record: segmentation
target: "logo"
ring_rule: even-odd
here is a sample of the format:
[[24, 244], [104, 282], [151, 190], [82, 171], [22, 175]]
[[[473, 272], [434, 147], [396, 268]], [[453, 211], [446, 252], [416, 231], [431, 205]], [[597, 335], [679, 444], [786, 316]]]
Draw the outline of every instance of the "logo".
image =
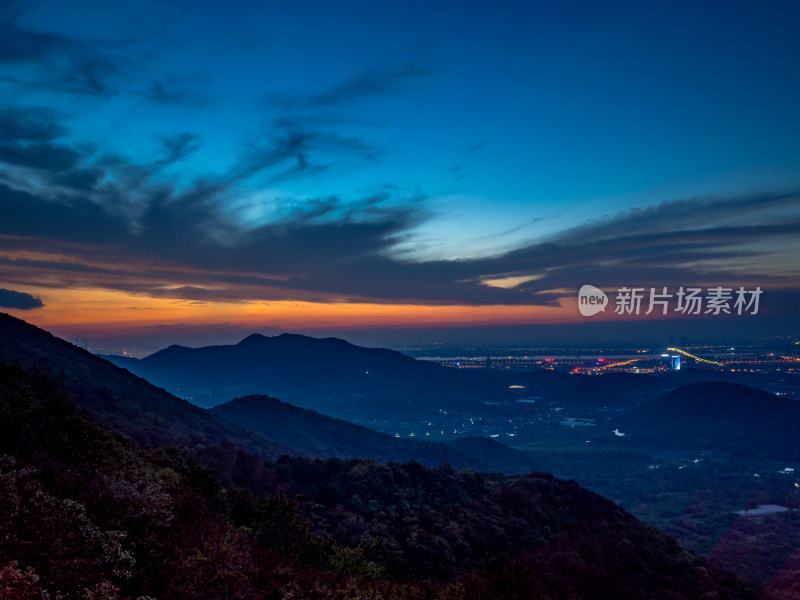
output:
[[603, 291], [594, 286], [586, 284], [582, 286], [579, 291], [578, 298], [578, 305], [580, 313], [584, 316], [588, 317], [604, 311], [608, 303], [608, 297]]
[[[645, 288], [623, 286], [614, 293], [614, 312], [619, 315], [651, 315], [655, 310], [656, 314], [667, 315], [674, 311], [686, 315], [758, 315], [760, 306], [760, 297], [764, 293], [759, 285], [752, 289], [717, 286], [708, 288], [681, 286], [675, 291], [666, 286]], [[582, 315], [588, 317], [604, 312], [610, 302], [605, 292], [592, 285], [584, 285], [579, 289], [578, 300], [579, 311]]]

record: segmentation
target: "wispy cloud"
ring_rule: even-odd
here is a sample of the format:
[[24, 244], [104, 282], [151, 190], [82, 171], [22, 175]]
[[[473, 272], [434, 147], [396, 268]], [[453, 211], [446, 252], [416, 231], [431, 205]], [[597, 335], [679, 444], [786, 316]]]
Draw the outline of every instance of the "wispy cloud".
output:
[[200, 136], [191, 133], [183, 132], [185, 133], [176, 134], [169, 136], [161, 136], [160, 141], [164, 150], [164, 154], [161, 158], [154, 162], [152, 166], [157, 169], [185, 159], [192, 155], [201, 147], [202, 143]]
[[[59, 113], [45, 108], [5, 106], [0, 111], [0, 280], [11, 286], [97, 287], [144, 295], [202, 301], [240, 302], [273, 299], [364, 302], [492, 305], [499, 304], [552, 304], [580, 284], [657, 286], [757, 282], [782, 287], [796, 286], [800, 273], [796, 260], [800, 222], [800, 197], [797, 193], [752, 195], [739, 197], [679, 199], [581, 224], [495, 256], [456, 260], [410, 261], [396, 250], [397, 245], [414, 237], [414, 229], [428, 218], [425, 194], [391, 184], [359, 198], [272, 198], [274, 206], [257, 219], [239, 219], [236, 210], [251, 178], [273, 181], [312, 176], [346, 159], [373, 160], [380, 150], [359, 136], [342, 134], [312, 117], [294, 115], [275, 120], [243, 150], [235, 166], [224, 175], [199, 177], [189, 185], [169, 181], [163, 167], [188, 158], [201, 147], [200, 137], [188, 131], [161, 135], [161, 155], [147, 164], [69, 141], [70, 133]], [[335, 102], [392, 91], [399, 82], [379, 84], [366, 77], [360, 84], [339, 85]], [[414, 69], [392, 75], [400, 80], [419, 76]], [[500, 280], [503, 286], [485, 285]]]
[[410, 61], [383, 68], [365, 70], [341, 81], [327, 89], [314, 94], [291, 96], [274, 94], [269, 97], [270, 101], [286, 109], [293, 110], [307, 108], [328, 108], [348, 105], [361, 100], [403, 93], [413, 81], [434, 75], [435, 71], [426, 63]]
[[169, 73], [159, 64], [158, 53], [142, 44], [141, 32], [131, 33], [124, 37], [102, 37], [105, 32], [99, 30], [96, 37], [83, 36], [79, 37], [32, 27], [26, 24], [26, 17], [37, 8], [35, 3], [22, 0], [11, 0], [0, 5], [0, 79], [29, 92], [53, 93], [104, 100], [119, 95], [141, 98], [141, 104], [201, 108], [214, 102], [219, 95], [209, 92], [205, 76], [183, 72]]
[[235, 167], [232, 176], [245, 177], [268, 170], [272, 174], [266, 182], [272, 184], [302, 176], [308, 177], [325, 172], [338, 162], [354, 158], [369, 161], [377, 160], [383, 153], [383, 149], [364, 135], [353, 132], [368, 125], [381, 127], [379, 123], [364, 122], [361, 109], [364, 102], [374, 102], [381, 98], [401, 95], [408, 92], [413, 81], [434, 75], [433, 69], [424, 62], [410, 61], [386, 67], [363, 70], [321, 91], [298, 95], [268, 94], [265, 107], [272, 110], [278, 109], [281, 115], [270, 123], [264, 136], [251, 143]]
[[24, 110], [8, 105], [0, 108], [0, 139], [7, 143], [14, 142], [48, 142], [64, 135], [66, 130], [57, 120], [56, 114], [51, 108], [36, 106], [30, 106]]
[[25, 63], [36, 66], [37, 70], [31, 71], [24, 77], [6, 74], [5, 79], [22, 86], [79, 94], [99, 96], [111, 96], [118, 92], [125, 74], [135, 66], [130, 57], [99, 50], [87, 42], [64, 34], [33, 30], [22, 25], [21, 18], [25, 12], [25, 7], [20, 3], [11, 1], [0, 7], [0, 64], [20, 64]]
[[196, 85], [196, 81], [186, 77], [178, 78], [171, 78], [169, 83], [158, 78], [150, 77], [139, 90], [132, 92], [133, 95], [141, 98], [143, 103], [150, 103], [167, 106], [188, 107], [202, 108], [216, 101], [216, 96], [208, 91]]
[[242, 180], [258, 174], [266, 177], [266, 184], [272, 184], [301, 176], [309, 177], [322, 172], [331, 167], [330, 161], [341, 160], [346, 157], [354, 157], [364, 160], [374, 160], [380, 153], [378, 148], [362, 138], [352, 135], [343, 135], [331, 130], [313, 128], [313, 119], [310, 127], [301, 119], [280, 118], [274, 122], [262, 139], [251, 141], [227, 176], [227, 180]]
[[[780, 251], [795, 242], [800, 219], [770, 218], [773, 209], [798, 210], [798, 195], [777, 195], [721, 200], [683, 200], [581, 226], [499, 256], [453, 261], [412, 262], [393, 256], [393, 246], [425, 218], [424, 198], [395, 204], [392, 195], [367, 198], [361, 204], [345, 205], [333, 198], [296, 206], [258, 227], [248, 227], [225, 216], [228, 187], [199, 184], [192, 189], [180, 193], [168, 188], [154, 189], [139, 218], [133, 221], [99, 202], [77, 198], [50, 200], [6, 187], [0, 188], [0, 207], [14, 218], [0, 225], [7, 259], [0, 265], [0, 272], [17, 282], [51, 281], [52, 285], [93, 285], [153, 296], [224, 302], [275, 299], [339, 300], [385, 302], [490, 304], [552, 304], [567, 290], [589, 281], [602, 285], [678, 285], [755, 283], [786, 287], [797, 281], [797, 265], [780, 261]], [[748, 222], [724, 226], [714, 225], [686, 229], [686, 214], [701, 214], [712, 224], [736, 215]], [[37, 262], [25, 257], [35, 249], [62, 259]], [[485, 285], [493, 279], [509, 283], [501, 287]], [[764, 261], [773, 263], [772, 272], [759, 267]]]
[[471, 144], [470, 144], [463, 148], [463, 152], [468, 153], [473, 153], [477, 152], [482, 149], [487, 145], [488, 141], [485, 139], [481, 139]]
[[57, 141], [65, 135], [66, 129], [59, 123], [55, 112], [48, 108], [35, 106], [22, 108], [7, 105], [0, 108], [0, 163], [6, 163], [13, 166], [29, 168], [42, 172], [60, 173], [76, 166], [81, 158], [80, 154], [64, 143]]
[[24, 9], [20, 2], [11, 1], [3, 4], [0, 13], [0, 61], [11, 61], [15, 62], [28, 61], [40, 61], [48, 59], [53, 54], [60, 52], [69, 51], [77, 45], [77, 41], [60, 34], [31, 30], [20, 25], [20, 19], [24, 13]]

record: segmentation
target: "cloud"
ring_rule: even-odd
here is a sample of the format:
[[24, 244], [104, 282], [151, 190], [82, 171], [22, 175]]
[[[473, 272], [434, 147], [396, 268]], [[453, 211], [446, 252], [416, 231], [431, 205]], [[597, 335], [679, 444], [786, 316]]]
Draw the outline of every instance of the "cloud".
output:
[[310, 96], [305, 101], [311, 106], [331, 106], [349, 103], [357, 99], [390, 95], [398, 92], [411, 80], [432, 75], [433, 71], [425, 65], [413, 62], [407, 62], [388, 69], [378, 70], [366, 70], [322, 93]]
[[50, 63], [50, 70], [62, 72], [59, 77], [34, 83], [35, 87], [45, 87], [60, 91], [81, 94], [108, 97], [118, 93], [128, 66], [128, 61], [120, 57], [106, 56], [96, 52], [91, 47], [76, 48], [68, 57], [66, 64]]
[[168, 89], [165, 83], [155, 79], [151, 80], [146, 90], [140, 94], [147, 101], [163, 104], [186, 104], [190, 99], [189, 94], [185, 91], [172, 88]]
[[331, 163], [322, 161], [339, 161], [347, 157], [355, 157], [364, 160], [373, 160], [381, 153], [377, 147], [361, 138], [353, 135], [343, 135], [330, 130], [312, 128], [315, 122], [310, 123], [311, 127], [301, 119], [282, 118], [275, 121], [263, 139], [254, 141], [249, 144], [225, 178], [230, 181], [243, 180], [258, 174], [267, 175], [266, 183], [271, 184], [301, 176], [308, 177], [322, 172], [331, 167]]
[[5, 106], [0, 109], [0, 161], [12, 165], [37, 169], [44, 171], [61, 172], [74, 167], [80, 160], [80, 154], [65, 145], [55, 141], [65, 135], [66, 130], [57, 120], [55, 112], [47, 108], [35, 106], [22, 108], [11, 106]]
[[[186, 131], [160, 137], [161, 157], [146, 166], [122, 156], [99, 155], [94, 148], [68, 145], [69, 133], [55, 113], [44, 108], [1, 107], [0, 113], [0, 192], [0, 280], [21, 285], [115, 289], [137, 294], [211, 302], [238, 302], [275, 299], [394, 303], [553, 304], [568, 290], [589, 282], [602, 286], [646, 286], [745, 283], [752, 282], [790, 288], [798, 279], [796, 230], [800, 229], [800, 196], [795, 193], [676, 200], [582, 224], [497, 255], [458, 260], [411, 261], [396, 248], [414, 237], [415, 228], [428, 219], [425, 194], [390, 184], [358, 199], [330, 196], [316, 198], [270, 197], [267, 207], [249, 195], [241, 182], [256, 175], [269, 181], [312, 175], [347, 157], [367, 159], [377, 151], [365, 141], [308, 125], [302, 118], [279, 120], [243, 152], [236, 167], [222, 177], [199, 178], [190, 186], [174, 186], [160, 169], [190, 156], [201, 145], [200, 137]], [[484, 284], [495, 279], [508, 283], [500, 287]]]
[[[408, 196], [393, 188], [350, 204], [335, 197], [287, 204], [261, 225], [239, 221], [227, 209], [236, 190], [229, 186], [202, 181], [186, 191], [136, 182], [133, 193], [143, 200], [136, 217], [116, 210], [111, 203], [79, 196], [46, 198], [0, 185], [0, 210], [10, 217], [0, 224], [0, 247], [9, 257], [0, 263], [0, 278], [31, 284], [46, 280], [56, 286], [105, 287], [149, 296], [228, 302], [281, 299], [324, 301], [491, 304], [554, 304], [567, 291], [589, 281], [599, 286], [726, 285], [735, 282], [786, 287], [797, 281], [797, 264], [779, 257], [787, 250], [791, 257], [800, 221], [798, 195], [765, 195], [740, 198], [680, 200], [582, 225], [500, 255], [466, 260], [407, 261], [393, 253], [394, 244], [407, 238], [426, 217], [424, 196]], [[50, 261], [20, 258], [33, 251], [54, 256]], [[487, 279], [517, 283], [501, 287], [486, 286]], [[781, 210], [788, 212], [779, 218], [772, 215]]]
[[[90, 148], [75, 150], [59, 141], [67, 132], [50, 111], [11, 106], [0, 113], [0, 130], [3, 134], [0, 158], [9, 168], [0, 168], [0, 209], [6, 217], [0, 225], [0, 231], [6, 234], [81, 245], [84, 263], [94, 264], [90, 249], [93, 245], [102, 256], [112, 244], [133, 256], [145, 255], [193, 266], [212, 264], [213, 268], [234, 269], [237, 262], [259, 271], [266, 255], [279, 272], [295, 272], [296, 266], [312, 263], [311, 250], [327, 250], [332, 257], [353, 246], [359, 252], [358, 240], [369, 246], [362, 249], [368, 253], [389, 243], [366, 238], [396, 231], [399, 226], [386, 224], [399, 216], [405, 225], [405, 209], [387, 209], [378, 195], [365, 199], [359, 212], [345, 207], [335, 198], [309, 200], [297, 205], [289, 200], [277, 221], [263, 227], [239, 222], [228, 206], [236, 196], [235, 183], [239, 180], [274, 167], [269, 177], [288, 176], [291, 170], [312, 171], [311, 157], [322, 151], [368, 152], [368, 146], [356, 139], [319, 132], [285, 132], [281, 138], [273, 136], [265, 147], [251, 146], [236, 171], [219, 180], [197, 180], [194, 185], [178, 191], [167, 182], [154, 180], [155, 170], [191, 155], [200, 145], [199, 137], [187, 132], [161, 137], [164, 155], [148, 167], [134, 164], [122, 156], [92, 157]], [[337, 249], [338, 235], [345, 235], [348, 241]], [[60, 270], [72, 269], [64, 263]]]
[[26, 144], [12, 144], [0, 142], [0, 161], [13, 165], [39, 169], [45, 169], [55, 172], [61, 172], [75, 167], [80, 159], [80, 155], [72, 149], [62, 145], [46, 143]]
[[[101, 37], [105, 31], [96, 37], [83, 36], [77, 37], [61, 33], [33, 28], [27, 25], [25, 18], [32, 9], [38, 8], [35, 3], [11, 0], [0, 4], [0, 80], [13, 84], [24, 94], [26, 90], [35, 94], [51, 92], [104, 99], [123, 94], [142, 100], [139, 104], [159, 105], [163, 107], [202, 108], [217, 101], [219, 96], [208, 89], [207, 74], [167, 73], [161, 63], [154, 59], [154, 52], [140, 30], [116, 39]], [[163, 46], [155, 51], [163, 52]]]
[[779, 287], [794, 286], [799, 275], [795, 257], [800, 248], [795, 233], [800, 226], [800, 196], [795, 193], [747, 196], [742, 198], [677, 200], [642, 210], [634, 210], [565, 231], [539, 242], [527, 245], [497, 257], [472, 261], [473, 265], [491, 277], [516, 277], [544, 273], [543, 276], [513, 288], [520, 297], [535, 294], [545, 301], [553, 301], [563, 289], [572, 289], [588, 281], [611, 287], [623, 285], [662, 286], [764, 283]]
[[455, 164], [450, 170], [453, 175], [454, 180], [458, 180], [463, 179], [471, 175], [471, 171], [467, 170], [460, 164]]
[[169, 136], [161, 136], [160, 141], [165, 152], [163, 157], [153, 163], [152, 167], [157, 169], [169, 165], [187, 158], [197, 151], [202, 145], [202, 141], [200, 136], [190, 133], [184, 132], [185, 133], [176, 134]]
[[277, 104], [285, 109], [292, 110], [307, 108], [329, 108], [347, 105], [363, 99], [382, 97], [401, 93], [411, 81], [434, 75], [434, 71], [427, 64], [411, 61], [402, 63], [386, 68], [364, 70], [342, 81], [319, 93], [299, 96], [273, 95], [268, 98], [273, 104]]
[[229, 179], [244, 179], [261, 173], [267, 178], [261, 183], [274, 184], [302, 177], [308, 178], [324, 173], [338, 163], [354, 158], [373, 162], [383, 154], [383, 150], [364, 136], [354, 134], [355, 126], [376, 125], [364, 122], [360, 113], [352, 110], [358, 102], [403, 93], [410, 82], [433, 74], [432, 69], [422, 62], [409, 61], [382, 68], [364, 70], [320, 92], [301, 95], [269, 95], [265, 102], [271, 112], [277, 107], [282, 113], [268, 125], [264, 134], [250, 143], [228, 175]]
[[383, 154], [383, 150], [362, 135], [355, 135], [352, 131], [365, 126], [383, 126], [381, 122], [365, 122], [362, 111], [356, 110], [359, 102], [403, 93], [411, 81], [432, 75], [433, 71], [425, 63], [410, 61], [388, 67], [364, 70], [320, 92], [294, 96], [273, 94], [267, 97], [266, 106], [273, 112], [276, 106], [283, 113], [271, 122], [267, 135], [252, 143], [239, 162], [234, 173], [246, 176], [281, 165], [283, 169], [274, 173], [267, 183], [275, 183], [301, 176], [307, 177], [324, 172], [337, 162], [351, 158], [373, 161]]
[[477, 141], [464, 147], [462, 150], [465, 153], [474, 153], [484, 148], [488, 142], [486, 139], [481, 139]]
[[31, 295], [23, 292], [5, 289], [0, 289], [0, 307], [7, 308], [26, 310], [38, 308], [44, 306], [40, 298]]
[[155, 78], [149, 79], [145, 87], [139, 91], [133, 93], [142, 98], [143, 102], [168, 106], [191, 107], [200, 108], [206, 106], [214, 101], [214, 95], [206, 91], [201, 91], [197, 89], [185, 78], [171, 78], [168, 84], [161, 79]]
[[75, 41], [63, 35], [46, 32], [40, 32], [24, 28], [19, 23], [19, 19], [24, 13], [22, 6], [13, 0], [0, 7], [0, 61], [16, 62], [45, 60], [51, 55], [58, 52], [67, 51], [74, 45]]
[[25, 13], [24, 7], [19, 3], [13, 1], [0, 7], [0, 64], [12, 65], [25, 64], [36, 66], [36, 70], [29, 71], [25, 79], [7, 74], [3, 79], [25, 87], [87, 95], [108, 97], [117, 93], [126, 73], [130, 72], [134, 63], [130, 58], [97, 49], [85, 41], [66, 35], [27, 28], [19, 22]]
[[50, 108], [38, 106], [30, 106], [23, 110], [11, 105], [0, 107], [0, 140], [7, 142], [47, 142], [60, 137], [66, 133], [66, 129], [58, 123], [56, 113]]
[[693, 231], [701, 231], [707, 229], [707, 223], [721, 224], [737, 222], [752, 225], [759, 224], [752, 221], [751, 217], [774, 220], [774, 211], [787, 208], [791, 209], [793, 215], [797, 218], [800, 199], [796, 191], [784, 193], [767, 193], [725, 198], [695, 198], [667, 201], [642, 209], [637, 208], [579, 226], [566, 233], [561, 237], [572, 237], [579, 236], [584, 239], [599, 239], [624, 235], [634, 235], [639, 232], [685, 232], [688, 236]]

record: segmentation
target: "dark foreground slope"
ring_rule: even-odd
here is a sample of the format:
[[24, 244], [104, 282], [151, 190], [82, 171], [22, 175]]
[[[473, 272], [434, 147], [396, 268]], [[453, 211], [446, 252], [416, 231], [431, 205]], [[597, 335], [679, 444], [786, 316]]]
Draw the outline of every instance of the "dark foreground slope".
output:
[[311, 410], [299, 408], [268, 396], [252, 395], [232, 400], [209, 411], [229, 422], [242, 426], [292, 448], [307, 456], [344, 458], [367, 457], [382, 462], [401, 462], [412, 459], [431, 466], [448, 463], [457, 468], [508, 473], [520, 473], [530, 471], [533, 460], [523, 453], [486, 438], [468, 438], [452, 442], [428, 442], [409, 439], [399, 439], [371, 429], [326, 416]]
[[0, 437], [0, 598], [23, 600], [48, 597], [201, 599], [332, 598], [581, 598], [678, 599], [716, 598], [757, 600], [757, 590], [686, 553], [670, 538], [642, 524], [616, 506], [572, 483], [535, 473], [514, 478], [423, 467], [416, 463], [386, 466], [367, 461], [288, 459], [266, 464], [233, 447], [214, 452], [218, 466], [231, 459], [235, 468], [220, 474], [231, 483], [227, 489], [186, 450], [142, 451], [75, 408], [74, 399], [53, 378], [0, 364], [0, 430], [11, 434]]
[[142, 445], [187, 445], [193, 442], [206, 442], [217, 443], [226, 439], [264, 458], [276, 457], [291, 451], [289, 448], [239, 427], [228, 423], [202, 409], [176, 397], [121, 368], [19, 319], [0, 312], [0, 361], [20, 365], [27, 369], [40, 369], [52, 373], [77, 399], [81, 407], [86, 409], [98, 419]]

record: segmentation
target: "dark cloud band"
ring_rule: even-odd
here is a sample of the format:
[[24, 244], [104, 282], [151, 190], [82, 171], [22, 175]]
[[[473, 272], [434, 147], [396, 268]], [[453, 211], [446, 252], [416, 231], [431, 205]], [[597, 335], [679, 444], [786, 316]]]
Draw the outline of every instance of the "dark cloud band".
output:
[[38, 308], [44, 306], [40, 298], [33, 296], [29, 294], [17, 291], [5, 289], [0, 289], [0, 307], [14, 309], [28, 310]]

